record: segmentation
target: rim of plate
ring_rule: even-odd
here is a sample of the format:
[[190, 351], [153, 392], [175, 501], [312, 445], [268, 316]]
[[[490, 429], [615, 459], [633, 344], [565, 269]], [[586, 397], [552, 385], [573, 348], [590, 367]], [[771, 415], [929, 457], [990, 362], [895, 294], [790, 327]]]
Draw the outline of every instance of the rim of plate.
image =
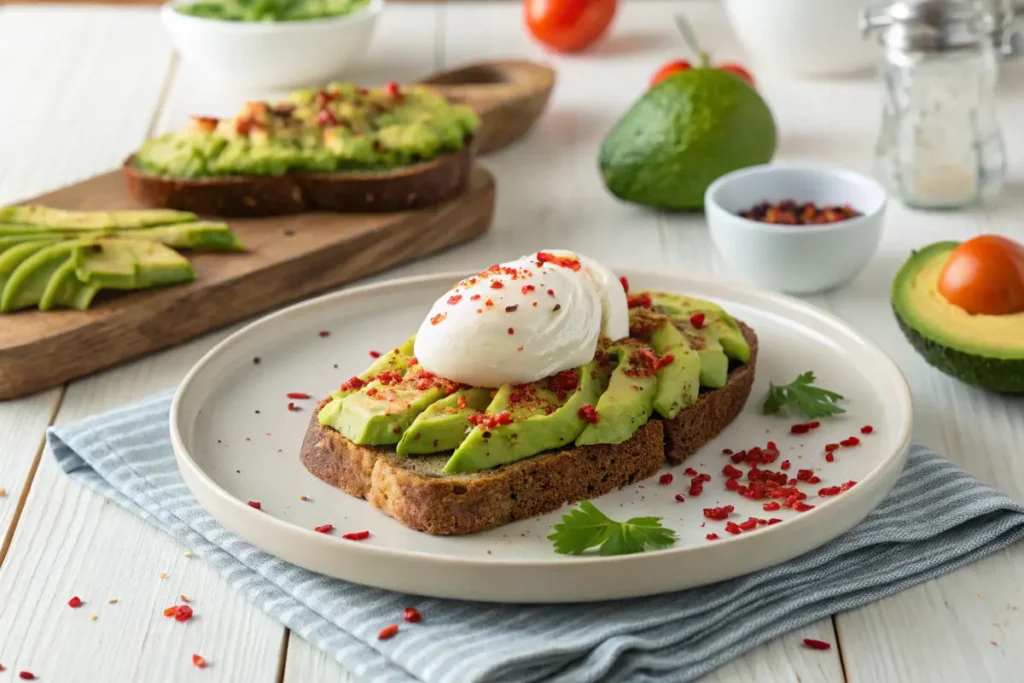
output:
[[[222, 353], [230, 349], [251, 333], [297, 311], [327, 305], [333, 302], [421, 284], [454, 283], [466, 277], [468, 271], [449, 271], [441, 273], [403, 277], [351, 287], [297, 303], [259, 318], [227, 337], [207, 352], [189, 371], [176, 389], [170, 408], [170, 438], [180, 467], [186, 462], [196, 478], [207, 490], [240, 513], [253, 512], [246, 503], [227, 492], [197, 464], [184, 444], [178, 426], [183, 411], [182, 398], [192, 381]], [[888, 366], [899, 389], [893, 398], [904, 414], [897, 436], [899, 445], [857, 483], [863, 487], [884, 475], [895, 459], [902, 459], [907, 454], [912, 436], [913, 414], [910, 390], [903, 372], [880, 347], [837, 316], [792, 297], [771, 292], [762, 292], [725, 278], [703, 275], [685, 274], [665, 268], [639, 268], [635, 266], [612, 266], [611, 270], [617, 273], [634, 272], [649, 278], [685, 279], [735, 293], [744, 298], [769, 302], [782, 307], [797, 310], [845, 331]], [[263, 514], [252, 518], [280, 532], [301, 534], [311, 543], [331, 544], [352, 554], [393, 560], [412, 557], [438, 566], [551, 568], [598, 564], [634, 564], [643, 562], [651, 556], [674, 556], [681, 560], [704, 549], [700, 546], [688, 546], [616, 556], [571, 556], [554, 554], [550, 560], [465, 557], [358, 544], [307, 529], [269, 515]], [[774, 538], [799, 531], [815, 522], [819, 510], [834, 510], [856, 504], [850, 496], [836, 496], [820, 503], [813, 510], [780, 524], [763, 527], [756, 536], [762, 539]], [[753, 536], [737, 535], [723, 538], [714, 545], [720, 548], [746, 540]]]

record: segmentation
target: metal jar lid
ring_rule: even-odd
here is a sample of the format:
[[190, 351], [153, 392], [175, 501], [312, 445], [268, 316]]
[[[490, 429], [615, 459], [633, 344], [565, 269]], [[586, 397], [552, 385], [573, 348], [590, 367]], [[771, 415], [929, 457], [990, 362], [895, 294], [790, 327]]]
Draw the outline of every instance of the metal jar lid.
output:
[[950, 52], [966, 49], [976, 48], [983, 43], [992, 43], [994, 34], [1003, 27], [996, 27], [996, 18], [989, 7], [991, 3], [974, 0], [889, 0], [869, 5], [861, 12], [860, 23], [863, 36], [876, 36], [888, 50], [905, 53], [923, 53]]

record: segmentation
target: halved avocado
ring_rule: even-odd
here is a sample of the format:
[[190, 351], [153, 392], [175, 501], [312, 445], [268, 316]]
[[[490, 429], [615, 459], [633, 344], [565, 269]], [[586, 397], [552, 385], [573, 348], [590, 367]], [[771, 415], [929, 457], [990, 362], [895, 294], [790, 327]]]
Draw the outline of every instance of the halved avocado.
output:
[[939, 275], [958, 242], [939, 242], [913, 252], [897, 273], [892, 283], [891, 302], [899, 326], [910, 343], [929, 364], [964, 382], [998, 392], [1024, 393], [1024, 312], [1005, 315], [973, 315], [946, 300], [938, 290]]

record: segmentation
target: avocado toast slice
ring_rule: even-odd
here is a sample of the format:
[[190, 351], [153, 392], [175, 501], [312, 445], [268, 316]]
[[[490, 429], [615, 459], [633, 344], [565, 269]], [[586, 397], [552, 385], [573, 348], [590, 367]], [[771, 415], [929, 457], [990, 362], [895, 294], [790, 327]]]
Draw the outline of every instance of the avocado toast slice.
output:
[[470, 108], [452, 103], [429, 87], [388, 85], [368, 90], [351, 84], [333, 83], [323, 88], [294, 91], [282, 103], [248, 102], [231, 120], [195, 116], [190, 127], [149, 140], [123, 163], [122, 174], [132, 196], [148, 205], [222, 216], [272, 216], [319, 210], [342, 212], [394, 212], [431, 206], [458, 195], [468, 187], [474, 154], [473, 134], [480, 122]]
[[716, 436], [734, 420], [747, 401], [754, 380], [758, 349], [757, 338], [752, 328], [735, 321], [750, 351], [745, 363], [734, 359], [722, 388], [701, 387], [694, 400], [685, 386], [684, 406], [670, 419], [656, 412], [625, 441], [581, 446], [571, 444], [506, 464], [469, 473], [446, 472], [451, 452], [428, 455], [399, 456], [391, 446], [357, 445], [313, 415], [301, 448], [300, 460], [313, 475], [351, 495], [361, 497], [409, 528], [436, 535], [470, 534], [553, 511], [564, 504], [596, 497], [654, 475], [665, 460], [676, 465]]

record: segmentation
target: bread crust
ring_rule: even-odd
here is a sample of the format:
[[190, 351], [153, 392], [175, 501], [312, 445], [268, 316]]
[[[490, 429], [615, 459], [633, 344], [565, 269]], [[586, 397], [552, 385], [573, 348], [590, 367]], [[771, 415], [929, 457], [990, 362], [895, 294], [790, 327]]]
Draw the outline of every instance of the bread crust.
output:
[[310, 422], [300, 452], [300, 460], [311, 474], [351, 495], [363, 498], [407, 527], [436, 536], [475, 533], [556, 510], [564, 504], [597, 497], [654, 475], [665, 460], [677, 465], [724, 430], [741, 411], [750, 394], [756, 367], [758, 339], [751, 328], [739, 323], [751, 349], [750, 361], [731, 370], [726, 387], [701, 393], [697, 402], [669, 421], [654, 417], [626, 442], [564, 449], [473, 474], [448, 475], [440, 472], [449, 455], [401, 457], [391, 449], [356, 445], [334, 430], [319, 424], [317, 413], [327, 400], [321, 401]]
[[121, 169], [128, 191], [135, 199], [148, 206], [189, 211], [199, 214], [229, 217], [258, 217], [293, 214], [315, 210], [350, 213], [381, 213], [419, 209], [441, 203], [464, 192], [468, 187], [475, 155], [474, 140], [470, 136], [459, 151], [419, 164], [383, 171], [352, 173], [296, 173], [283, 176], [233, 176], [187, 179], [150, 174], [134, 166], [135, 154], [125, 159]]

